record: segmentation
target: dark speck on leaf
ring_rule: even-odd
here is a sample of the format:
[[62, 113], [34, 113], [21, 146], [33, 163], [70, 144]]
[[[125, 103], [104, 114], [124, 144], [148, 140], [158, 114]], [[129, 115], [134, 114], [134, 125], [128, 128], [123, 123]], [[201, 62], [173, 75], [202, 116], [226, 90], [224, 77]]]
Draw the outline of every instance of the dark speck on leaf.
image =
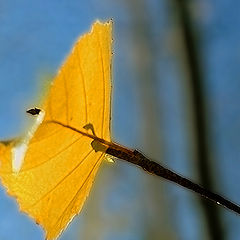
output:
[[39, 115], [39, 114], [41, 110], [40, 109], [35, 107], [36, 108], [32, 108], [26, 111], [28, 113], [35, 116], [35, 115]]

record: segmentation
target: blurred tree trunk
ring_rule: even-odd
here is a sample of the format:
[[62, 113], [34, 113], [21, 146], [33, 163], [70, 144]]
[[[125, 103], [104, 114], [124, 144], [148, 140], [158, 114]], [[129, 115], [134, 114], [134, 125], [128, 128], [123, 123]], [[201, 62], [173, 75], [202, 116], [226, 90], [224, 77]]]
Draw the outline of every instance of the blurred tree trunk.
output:
[[[189, 1], [185, 0], [173, 0], [172, 4], [176, 19], [176, 26], [181, 28], [180, 34], [182, 35], [183, 43], [183, 53], [181, 61], [185, 63], [184, 69], [187, 71], [186, 76], [188, 88], [189, 91], [185, 92], [189, 95], [190, 102], [189, 111], [191, 111], [191, 118], [193, 121], [193, 137], [195, 144], [193, 144], [195, 148], [197, 164], [197, 169], [200, 182], [199, 183], [204, 187], [211, 190], [217, 189], [214, 183], [216, 168], [213, 172], [212, 166], [215, 164], [212, 158], [212, 152], [210, 148], [211, 144], [210, 140], [208, 117], [208, 111], [207, 96], [205, 88], [203, 73], [200, 58], [197, 40], [195, 35], [197, 31], [192, 18], [190, 10]], [[210, 239], [219, 240], [225, 239], [225, 233], [222, 222], [219, 207], [203, 199], [201, 199], [203, 210], [205, 216], [207, 229]]]
[[[160, 135], [162, 125], [159, 116], [159, 109], [161, 109], [157, 91], [159, 82], [157, 78], [157, 60], [159, 56], [158, 47], [153, 41], [150, 17], [148, 10], [148, 1], [140, 0], [132, 0], [130, 1], [125, 1], [129, 9], [129, 14], [131, 17], [132, 26], [131, 27], [131, 32], [133, 40], [133, 48], [132, 52], [134, 53], [133, 65], [135, 69], [137, 81], [136, 83], [137, 87], [140, 108], [142, 112], [142, 121], [140, 125], [143, 129], [140, 133], [139, 140], [144, 152], [153, 159], [164, 159], [164, 148], [162, 139]], [[167, 204], [167, 193], [164, 187], [164, 183], [159, 183], [159, 180], [143, 174], [142, 178], [143, 182], [142, 184], [144, 189], [142, 192], [143, 196], [141, 197], [145, 200], [146, 204], [143, 208], [142, 215], [144, 222], [143, 235], [145, 239], [157, 240], [162, 239], [175, 239], [172, 224], [169, 218], [171, 209]]]

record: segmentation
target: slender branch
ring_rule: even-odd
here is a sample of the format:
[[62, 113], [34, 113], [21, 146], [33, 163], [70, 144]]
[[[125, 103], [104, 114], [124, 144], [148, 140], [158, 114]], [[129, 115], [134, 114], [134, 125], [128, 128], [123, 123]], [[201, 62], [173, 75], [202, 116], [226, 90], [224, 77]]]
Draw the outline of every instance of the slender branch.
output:
[[186, 178], [181, 176], [153, 161], [152, 161], [136, 150], [132, 151], [116, 144], [112, 144], [112, 146], [107, 148], [106, 153], [113, 156], [121, 159], [131, 163], [140, 167], [145, 171], [154, 175], [159, 176], [165, 179], [175, 183], [192, 191], [199, 194], [203, 197], [210, 200], [216, 204], [224, 207], [240, 215], [240, 206], [232, 202], [221, 196], [206, 189]]
[[[126, 161], [131, 163], [140, 167], [145, 171], [154, 175], [159, 176], [165, 179], [178, 184], [178, 185], [182, 186], [199, 194], [205, 198], [210, 200], [217, 204], [217, 205], [221, 205], [226, 208], [240, 215], [240, 206], [232, 202], [221, 196], [206, 189], [188, 179], [181, 176], [153, 161], [144, 156], [143, 154], [136, 150], [132, 150], [125, 147], [109, 141], [103, 139], [91, 134], [87, 133], [65, 124], [57, 121], [51, 120], [53, 121], [46, 121], [42, 124], [56, 124], [90, 138], [93, 139], [92, 144], [93, 149], [97, 152], [97, 151], [101, 151], [105, 152], [110, 155]], [[35, 109], [31, 109], [27, 111], [29, 113], [33, 115], [37, 115], [41, 111], [36, 108]]]

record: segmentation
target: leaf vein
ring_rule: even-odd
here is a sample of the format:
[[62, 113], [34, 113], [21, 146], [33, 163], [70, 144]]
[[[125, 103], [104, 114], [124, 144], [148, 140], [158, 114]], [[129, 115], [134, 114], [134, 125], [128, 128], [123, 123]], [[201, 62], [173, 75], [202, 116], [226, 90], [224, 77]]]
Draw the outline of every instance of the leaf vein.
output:
[[[39, 164], [29, 168], [23, 170], [18, 173], [21, 173], [26, 172], [35, 168], [39, 167], [48, 162], [51, 160], [52, 160], [62, 153], [68, 148], [70, 147], [78, 141], [84, 136], [82, 134], [81, 136], [66, 146], [58, 152], [52, 156], [51, 157], [47, 156], [48, 159], [47, 160], [42, 162]], [[44, 154], [43, 152], [42, 154]]]
[[82, 184], [78, 190], [74, 195], [70, 202], [67, 205], [62, 213], [57, 220], [53, 226], [55, 229], [55, 227], [58, 223], [61, 218], [61, 221], [60, 226], [62, 225], [63, 215], [64, 217], [65, 213], [67, 210], [71, 205], [72, 204], [73, 204], [81, 190], [85, 185], [86, 184], [88, 179], [89, 179], [89, 177], [95, 168], [98, 162], [99, 162], [103, 155], [103, 153], [102, 153], [96, 162], [91, 170]]
[[100, 52], [101, 68], [102, 74], [103, 78], [102, 76], [103, 83], [102, 81], [103, 85], [103, 101], [102, 114], [102, 118], [101, 133], [101, 137], [103, 137], [104, 122], [105, 110], [105, 77], [104, 64], [102, 52], [102, 48], [99, 38], [99, 33], [97, 33], [98, 44], [99, 46]]
[[68, 88], [65, 75], [64, 68], [62, 68], [62, 73], [64, 84], [65, 93], [66, 109], [66, 116], [67, 124], [69, 124], [69, 109], [68, 94], [69, 96], [68, 92]]
[[93, 148], [92, 150], [88, 152], [80, 162], [66, 175], [51, 189], [46, 193], [38, 200], [32, 205], [29, 207], [31, 208], [35, 206], [36, 205], [48, 195], [53, 191], [65, 180], [70, 176], [71, 176], [72, 173], [80, 167], [82, 163], [86, 160], [88, 156], [90, 156], [93, 151]]
[[87, 100], [86, 87], [85, 80], [83, 72], [81, 63], [78, 51], [78, 44], [76, 50], [77, 62], [79, 67], [79, 71], [81, 76], [82, 83], [84, 96], [85, 106], [85, 122], [87, 125], [88, 121], [88, 115], [87, 104]]

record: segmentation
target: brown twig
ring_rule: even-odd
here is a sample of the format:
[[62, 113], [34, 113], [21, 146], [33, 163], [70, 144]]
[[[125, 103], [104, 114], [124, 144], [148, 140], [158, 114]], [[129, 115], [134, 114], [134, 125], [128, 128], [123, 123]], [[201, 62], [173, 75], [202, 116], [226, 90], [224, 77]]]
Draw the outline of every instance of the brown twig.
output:
[[240, 215], [240, 206], [230, 201], [223, 197], [204, 188], [188, 179], [181, 176], [153, 161], [144, 156], [143, 154], [136, 150], [132, 150], [126, 147], [117, 144], [113, 142], [110, 142], [91, 134], [87, 133], [65, 124], [58, 121], [53, 120], [51, 121], [45, 121], [44, 124], [56, 124], [69, 129], [78, 133], [93, 139], [92, 144], [93, 149], [97, 152], [98, 151], [103, 151], [110, 155], [120, 159], [124, 160], [140, 167], [145, 171], [154, 175], [159, 176], [165, 179], [175, 183], [192, 191], [199, 194], [203, 197], [210, 200], [218, 205], [220, 205]]
[[221, 196], [206, 189], [186, 178], [181, 176], [174, 172], [149, 159], [142, 154], [136, 150], [133, 151], [119, 145], [113, 144], [112, 146], [107, 148], [106, 153], [113, 156], [121, 159], [131, 163], [140, 167], [145, 171], [154, 175], [159, 176], [165, 179], [175, 183], [192, 191], [201, 195], [201, 196], [214, 202], [215, 204], [220, 205], [240, 215], [240, 206], [232, 202]]

